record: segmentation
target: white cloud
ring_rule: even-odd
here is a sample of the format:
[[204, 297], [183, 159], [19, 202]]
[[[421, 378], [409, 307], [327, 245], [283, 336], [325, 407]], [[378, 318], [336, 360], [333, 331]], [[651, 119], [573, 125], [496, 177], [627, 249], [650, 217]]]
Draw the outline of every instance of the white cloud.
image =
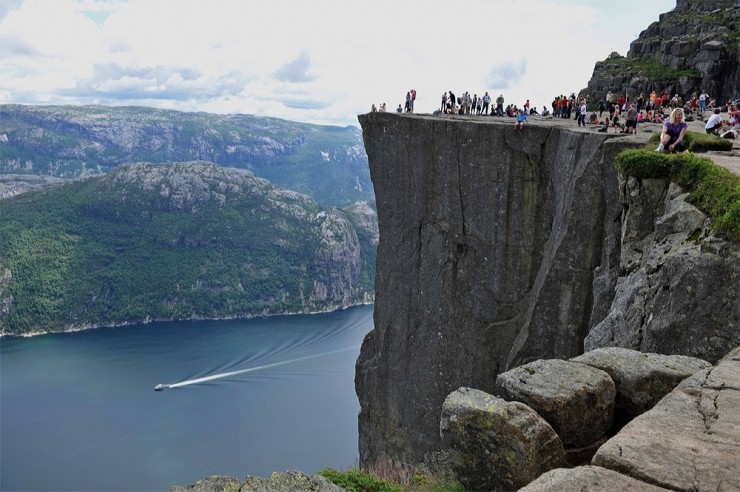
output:
[[293, 83], [310, 82], [316, 78], [310, 74], [311, 66], [311, 60], [309, 55], [303, 50], [296, 59], [285, 64], [273, 73], [273, 77], [280, 81]]
[[418, 91], [416, 110], [423, 113], [435, 110], [444, 91], [503, 93], [508, 101], [520, 104], [529, 99], [540, 108], [556, 95], [584, 88], [596, 62], [615, 50], [625, 54], [631, 40], [661, 13], [673, 8], [675, 0], [623, 0], [617, 9], [607, 3], [584, 0], [460, 0], [456, 1], [382, 0], [247, 0], [173, 1], [162, 0], [24, 0], [0, 11], [0, 48], [4, 68], [0, 72], [0, 103], [137, 104], [192, 111], [241, 112], [326, 124], [357, 124], [355, 115], [383, 102], [394, 109], [412, 87]]

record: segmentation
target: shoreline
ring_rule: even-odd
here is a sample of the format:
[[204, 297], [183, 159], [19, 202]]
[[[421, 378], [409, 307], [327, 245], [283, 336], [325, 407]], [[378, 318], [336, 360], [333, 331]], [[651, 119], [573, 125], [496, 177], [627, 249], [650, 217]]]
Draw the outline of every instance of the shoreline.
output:
[[145, 325], [154, 323], [194, 321], [217, 321], [240, 320], [247, 320], [262, 317], [306, 315], [311, 315], [329, 313], [340, 311], [354, 307], [372, 305], [374, 302], [362, 302], [334, 308], [314, 311], [273, 313], [244, 315], [220, 317], [199, 317], [183, 318], [155, 319], [148, 317], [143, 320], [110, 324], [71, 326], [58, 331], [33, 331], [19, 334], [0, 332], [0, 339], [5, 337], [12, 338], [31, 338], [51, 334], [65, 334], [97, 329], [114, 328], [136, 325]]

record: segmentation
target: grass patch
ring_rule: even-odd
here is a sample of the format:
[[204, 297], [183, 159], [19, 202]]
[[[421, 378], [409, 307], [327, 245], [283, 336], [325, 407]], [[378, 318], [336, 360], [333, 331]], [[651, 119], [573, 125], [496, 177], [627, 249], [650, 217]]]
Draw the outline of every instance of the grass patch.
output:
[[740, 177], [706, 159], [689, 153], [677, 154], [658, 153], [647, 149], [638, 150], [626, 150], [616, 156], [615, 163], [618, 170], [621, 174], [641, 178], [658, 178], [669, 179], [690, 193], [687, 200], [711, 218], [710, 230], [716, 235], [740, 243]]
[[455, 480], [441, 473], [432, 473], [423, 466], [415, 467], [393, 463], [385, 463], [370, 471], [365, 471], [357, 469], [352, 469], [344, 471], [338, 471], [332, 468], [328, 468], [318, 473], [338, 486], [353, 492], [466, 492], [465, 487]]
[[653, 83], [658, 82], [667, 82], [678, 81], [679, 78], [684, 77], [694, 78], [699, 77], [699, 73], [694, 70], [676, 70], [667, 65], [663, 64], [658, 60], [657, 55], [645, 57], [634, 61], [633, 66], [646, 75]]
[[681, 77], [696, 78], [701, 75], [695, 70], [677, 70], [660, 62], [657, 55], [649, 55], [638, 59], [629, 58], [622, 56], [611, 56], [602, 61], [604, 69], [613, 75], [623, 73], [627, 70], [633, 70], [649, 78], [652, 83], [672, 83], [677, 82]]
[[351, 492], [404, 492], [403, 486], [380, 479], [374, 474], [355, 469], [344, 471], [339, 471], [332, 468], [328, 468], [318, 473], [337, 485]]

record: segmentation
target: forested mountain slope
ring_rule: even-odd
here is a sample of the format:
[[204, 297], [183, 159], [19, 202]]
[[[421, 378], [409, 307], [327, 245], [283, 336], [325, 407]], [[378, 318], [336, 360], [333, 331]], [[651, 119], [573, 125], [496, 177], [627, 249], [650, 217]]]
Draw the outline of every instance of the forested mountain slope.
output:
[[330, 310], [373, 300], [376, 231], [373, 210], [365, 204], [355, 204], [347, 213], [335, 208], [324, 208], [305, 195], [279, 188], [245, 170], [229, 169], [207, 162], [125, 164], [106, 174], [26, 193], [0, 201], [0, 334], [22, 334], [168, 319], [216, 318]]

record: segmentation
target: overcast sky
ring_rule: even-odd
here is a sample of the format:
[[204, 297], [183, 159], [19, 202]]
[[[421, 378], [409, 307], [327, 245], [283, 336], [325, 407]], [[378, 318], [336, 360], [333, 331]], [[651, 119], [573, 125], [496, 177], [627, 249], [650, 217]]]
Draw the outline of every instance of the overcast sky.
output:
[[507, 101], [522, 105], [527, 98], [540, 109], [556, 95], [579, 91], [586, 86], [596, 61], [605, 59], [613, 50], [625, 56], [632, 40], [661, 14], [675, 8], [675, 0], [396, 0], [388, 2], [375, 0], [294, 1], [280, 0], [0, 0], [0, 103], [140, 105], [188, 111], [255, 114], [321, 124], [357, 125], [356, 114], [367, 112], [373, 103], [387, 102], [388, 110], [394, 110], [411, 88], [417, 90], [416, 112], [431, 112], [439, 106], [443, 91], [502, 94]]

